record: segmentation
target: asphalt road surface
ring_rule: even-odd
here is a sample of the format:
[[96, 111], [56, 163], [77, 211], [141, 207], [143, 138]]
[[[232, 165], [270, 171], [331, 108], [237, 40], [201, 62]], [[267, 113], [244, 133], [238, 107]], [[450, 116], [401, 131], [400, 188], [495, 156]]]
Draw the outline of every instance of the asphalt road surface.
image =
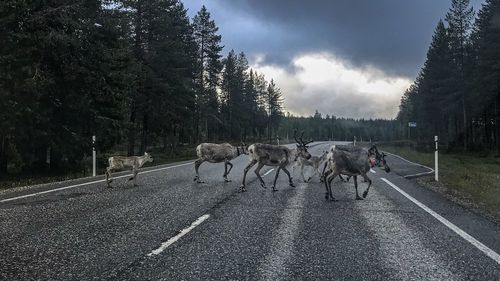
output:
[[[500, 226], [449, 201], [439, 194], [422, 188], [397, 173], [386, 173], [377, 167], [370, 175], [374, 183], [367, 198], [361, 202], [355, 200], [353, 183], [334, 182], [334, 196], [340, 201], [332, 202], [324, 200], [325, 189], [317, 177], [307, 184], [302, 182], [297, 170], [295, 176], [296, 188], [289, 187], [285, 173], [280, 174], [276, 192], [261, 188], [252, 169], [247, 178], [247, 193], [238, 193], [244, 167], [248, 162], [247, 155], [235, 159], [230, 183], [223, 183], [223, 164], [202, 163], [200, 174], [205, 183], [193, 183], [194, 171], [192, 161], [147, 169], [137, 178], [140, 186], [135, 187], [123, 177], [115, 180], [113, 189], [106, 188], [102, 177], [5, 191], [0, 194], [0, 280], [500, 280]], [[409, 164], [400, 158], [389, 156], [387, 162], [394, 170], [403, 165], [406, 172]], [[318, 143], [309, 150], [314, 155], [318, 155], [332, 143]], [[268, 166], [262, 170], [269, 187], [274, 177], [274, 172]], [[361, 192], [367, 185], [360, 180]]]

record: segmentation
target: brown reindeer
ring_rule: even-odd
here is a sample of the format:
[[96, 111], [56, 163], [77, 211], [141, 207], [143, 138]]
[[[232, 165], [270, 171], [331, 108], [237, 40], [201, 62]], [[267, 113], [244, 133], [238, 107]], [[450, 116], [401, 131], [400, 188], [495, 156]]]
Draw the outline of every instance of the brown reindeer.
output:
[[[362, 148], [350, 146], [333, 146], [327, 156], [327, 164], [328, 170], [324, 175], [324, 179], [326, 191], [325, 197], [326, 199], [335, 200], [332, 194], [331, 188], [331, 184], [334, 178], [341, 175], [353, 176], [356, 193], [356, 200], [361, 200], [367, 196], [372, 183], [371, 179], [367, 175], [367, 174], [376, 162], [376, 154], [374, 150], [367, 150]], [[368, 184], [367, 188], [363, 193], [363, 198], [359, 197], [358, 190], [357, 176], [362, 176]], [[383, 162], [385, 171], [389, 173], [390, 169], [385, 160]]]
[[234, 165], [229, 161], [243, 154], [248, 154], [247, 150], [244, 143], [240, 146], [233, 146], [228, 143], [219, 144], [211, 143], [203, 143], [197, 146], [196, 151], [198, 158], [195, 162], [195, 167], [196, 175], [194, 181], [200, 183], [204, 183], [200, 179], [198, 170], [200, 166], [203, 162], [218, 163], [224, 162], [225, 170], [223, 177], [225, 182], [229, 182], [232, 181], [227, 178]]
[[107, 168], [105, 175], [108, 188], [113, 187], [109, 184], [114, 180], [109, 178], [111, 178], [111, 173], [114, 171], [124, 170], [127, 169], [131, 169], [134, 175], [128, 180], [134, 180], [134, 186], [137, 186], [136, 179], [140, 169], [145, 163], [149, 162], [153, 162], [153, 159], [149, 153], [145, 152], [144, 156], [132, 156], [128, 157], [122, 156], [113, 156], [108, 159], [109, 166]]
[[253, 144], [248, 147], [248, 150], [251, 161], [244, 170], [242, 185], [240, 187], [240, 191], [242, 192], [246, 191], [246, 185], [245, 181], [247, 173], [255, 164], [259, 164], [255, 170], [255, 173], [260, 181], [262, 188], [267, 188], [260, 174], [260, 170], [265, 166], [272, 166], [277, 168], [272, 188], [273, 191], [277, 191], [276, 187], [276, 183], [280, 170], [283, 170], [287, 175], [289, 179], [289, 185], [293, 187], [295, 186], [289, 171], [287, 170], [287, 166], [295, 163], [299, 157], [309, 159], [311, 156], [307, 150], [307, 145], [313, 141], [306, 143], [303, 141], [301, 136], [299, 141], [296, 136], [296, 132], [295, 131], [296, 149], [291, 149], [285, 146], [264, 144], [259, 143]]

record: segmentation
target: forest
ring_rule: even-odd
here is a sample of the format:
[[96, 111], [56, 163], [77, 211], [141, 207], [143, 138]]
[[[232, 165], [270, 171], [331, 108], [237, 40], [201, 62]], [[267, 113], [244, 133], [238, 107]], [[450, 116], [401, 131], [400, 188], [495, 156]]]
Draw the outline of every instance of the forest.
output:
[[500, 0], [487, 0], [476, 14], [469, 0], [453, 0], [448, 13], [438, 22], [428, 50], [426, 60], [413, 84], [402, 96], [399, 113], [396, 119], [401, 131], [408, 131], [408, 122], [417, 122], [417, 127], [411, 129], [410, 139], [421, 143], [432, 142], [435, 134], [439, 136], [440, 142], [447, 150], [458, 151], [487, 151], [500, 150]]
[[[222, 45], [222, 36], [209, 11], [204, 6], [191, 19], [180, 0], [90, 0], [38, 1], [4, 0], [0, 4], [0, 162], [0, 175], [26, 172], [82, 168], [92, 150], [92, 135], [97, 137], [96, 148], [100, 156], [117, 152], [130, 155], [141, 154], [154, 148], [163, 151], [186, 147], [191, 148], [201, 142], [270, 142], [292, 139], [293, 130], [305, 131], [304, 137], [320, 140], [396, 141], [409, 139], [417, 143], [428, 143], [437, 134], [449, 150], [489, 150], [500, 149], [499, 103], [500, 97], [500, 0], [489, 0], [476, 14], [467, 0], [454, 0], [443, 21], [438, 22], [424, 65], [414, 83], [403, 95], [398, 115], [392, 120], [358, 120], [316, 112], [308, 117], [293, 116], [283, 106], [285, 95], [273, 79], [251, 69], [244, 50], [236, 51]], [[418, 126], [409, 134], [408, 122], [417, 122]]]

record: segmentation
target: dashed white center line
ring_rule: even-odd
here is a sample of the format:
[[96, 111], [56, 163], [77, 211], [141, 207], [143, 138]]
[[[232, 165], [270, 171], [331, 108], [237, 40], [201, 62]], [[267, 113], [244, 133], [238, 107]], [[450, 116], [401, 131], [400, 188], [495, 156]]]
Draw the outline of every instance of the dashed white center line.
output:
[[149, 257], [160, 254], [162, 252], [182, 237], [209, 218], [211, 216], [208, 214], [206, 214], [200, 217], [188, 227], [180, 231], [180, 233], [166, 241], [166, 242], [162, 243], [160, 247], [152, 251], [152, 252], [146, 255]]
[[271, 168], [270, 170], [266, 172], [263, 176], [267, 176], [269, 174], [273, 171], [274, 171], [274, 168]]
[[371, 173], [376, 174], [376, 171], [372, 169], [370, 169], [370, 171]]
[[452, 230], [464, 239], [491, 258], [499, 264], [500, 264], [500, 255], [485, 245], [480, 242], [470, 235], [456, 226], [452, 223], [428, 207], [405, 192], [391, 182], [384, 178], [380, 178], [385, 182], [393, 188], [422, 209], [431, 215], [446, 226]]

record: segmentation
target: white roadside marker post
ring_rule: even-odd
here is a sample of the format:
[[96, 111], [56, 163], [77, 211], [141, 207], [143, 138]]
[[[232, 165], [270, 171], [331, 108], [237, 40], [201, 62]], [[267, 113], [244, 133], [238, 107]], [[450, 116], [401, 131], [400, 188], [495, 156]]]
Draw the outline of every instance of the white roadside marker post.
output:
[[92, 137], [92, 148], [93, 164], [93, 172], [92, 174], [94, 178], [96, 175], [96, 152], [95, 147], [96, 137], [94, 134]]
[[435, 181], [437, 182], [439, 181], [438, 170], [438, 136], [435, 136], [435, 167]]

